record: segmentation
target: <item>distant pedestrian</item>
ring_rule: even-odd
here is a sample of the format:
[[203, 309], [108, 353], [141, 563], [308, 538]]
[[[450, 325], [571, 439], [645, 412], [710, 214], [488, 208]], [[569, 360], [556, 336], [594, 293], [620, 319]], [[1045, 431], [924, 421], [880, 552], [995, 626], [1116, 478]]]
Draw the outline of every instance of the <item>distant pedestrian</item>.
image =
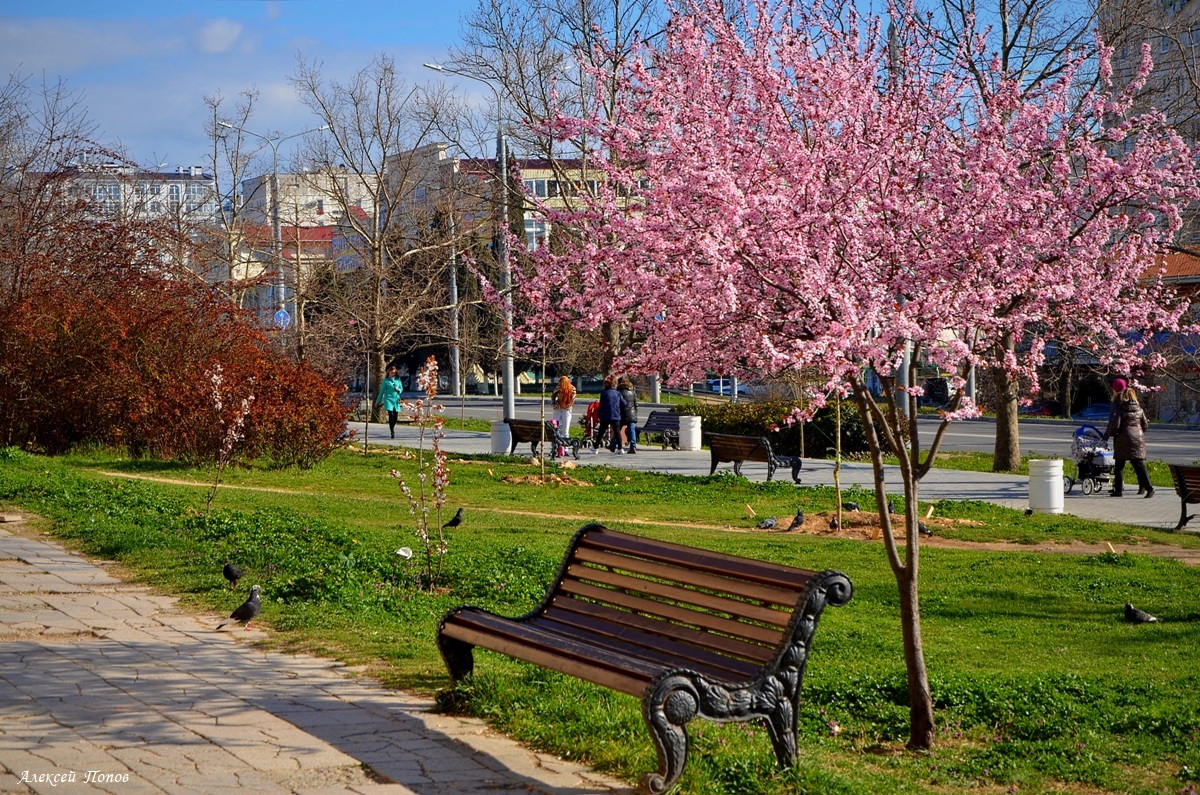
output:
[[1127, 461], [1131, 463], [1139, 485], [1138, 494], [1150, 498], [1155, 492], [1150, 482], [1145, 462], [1146, 456], [1145, 434], [1148, 428], [1148, 423], [1134, 389], [1129, 387], [1125, 379], [1119, 378], [1113, 382], [1113, 394], [1108, 425], [1103, 436], [1104, 441], [1112, 437], [1114, 444], [1114, 481], [1110, 496], [1120, 497], [1123, 493], [1124, 468]]
[[630, 378], [623, 375], [619, 380], [617, 386], [618, 391], [626, 402], [622, 408], [621, 424], [622, 424], [623, 443], [627, 444], [627, 452], [634, 455], [637, 451], [637, 434], [638, 408], [636, 391]]
[[616, 376], [609, 375], [604, 378], [603, 387], [598, 402], [599, 424], [593, 442], [597, 450], [606, 431], [610, 432], [608, 447], [610, 451], [619, 454], [623, 453], [623, 437], [621, 427], [622, 409], [626, 402], [616, 387]]
[[569, 436], [573, 407], [577, 392], [567, 376], [561, 376], [552, 395], [553, 416], [556, 421], [559, 433], [564, 436]]
[[395, 439], [395, 428], [401, 406], [403, 383], [398, 374], [398, 369], [394, 365], [387, 368], [386, 376], [379, 388], [376, 400], [376, 405], [381, 405], [388, 412], [388, 422], [391, 438]]

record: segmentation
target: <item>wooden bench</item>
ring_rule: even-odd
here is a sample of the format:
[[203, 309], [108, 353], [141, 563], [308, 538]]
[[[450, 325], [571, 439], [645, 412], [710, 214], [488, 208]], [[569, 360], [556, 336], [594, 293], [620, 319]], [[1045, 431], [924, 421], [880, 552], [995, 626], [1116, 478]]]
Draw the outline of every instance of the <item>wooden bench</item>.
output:
[[837, 571], [818, 572], [738, 557], [622, 533], [591, 523], [575, 533], [554, 584], [534, 611], [513, 620], [473, 607], [459, 607], [442, 618], [437, 642], [452, 679], [459, 681], [473, 673], [473, 647], [489, 649], [640, 698], [643, 712], [658, 753], [658, 771], [644, 775], [641, 785], [651, 793], [660, 793], [676, 784], [686, 762], [689, 744], [686, 725], [696, 715], [718, 722], [763, 720], [780, 764], [790, 766], [796, 759], [799, 697], [812, 638], [825, 605], [846, 605], [853, 589], [847, 576]]
[[649, 444], [651, 434], [659, 434], [662, 444], [662, 449], [666, 450], [669, 446], [675, 450], [679, 450], [680, 414], [667, 411], [651, 411], [645, 423], [638, 425], [638, 432], [640, 436], [644, 436], [646, 443]]
[[1181, 512], [1180, 519], [1174, 530], [1179, 532], [1196, 514], [1187, 514], [1187, 504], [1200, 504], [1200, 466], [1179, 465], [1171, 464], [1169, 467], [1175, 489], [1181, 500]]
[[538, 448], [544, 440], [551, 445], [551, 457], [556, 457], [560, 447], [571, 450], [574, 458], [579, 459], [580, 440], [561, 435], [556, 428], [547, 421], [512, 419], [505, 419], [504, 422], [509, 425], [511, 441], [508, 454], [512, 455], [518, 443], [530, 443], [532, 454], [536, 456], [538, 452]]
[[734, 474], [741, 476], [741, 464], [747, 460], [767, 463], [768, 469], [767, 481], [771, 480], [776, 469], [781, 466], [790, 467], [793, 481], [798, 484], [800, 480], [799, 473], [802, 467], [802, 460], [799, 456], [787, 457], [775, 456], [766, 437], [754, 437], [714, 433], [708, 435], [711, 457], [710, 475], [714, 474], [719, 463], [732, 461]]

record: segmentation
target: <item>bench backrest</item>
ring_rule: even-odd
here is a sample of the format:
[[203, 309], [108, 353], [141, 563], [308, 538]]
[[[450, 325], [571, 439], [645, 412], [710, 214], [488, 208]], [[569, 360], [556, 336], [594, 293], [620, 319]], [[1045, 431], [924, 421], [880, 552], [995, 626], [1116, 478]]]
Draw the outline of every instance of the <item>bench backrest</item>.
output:
[[772, 453], [769, 442], [763, 437], [754, 437], [714, 433], [709, 435], [710, 449], [720, 457], [726, 460], [756, 461], [767, 462], [771, 461]]
[[545, 438], [552, 441], [555, 437], [556, 431], [548, 422], [535, 420], [505, 419], [516, 442], [527, 442], [538, 441], [542, 439], [544, 425]]
[[1169, 465], [1177, 494], [1187, 503], [1200, 503], [1200, 466], [1174, 465]]
[[[545, 604], [547, 618], [559, 613], [563, 620], [577, 626], [592, 620], [599, 624], [625, 626], [638, 633], [649, 633], [663, 638], [664, 655], [693, 656], [711, 664], [732, 667], [731, 674], [746, 674], [745, 665], [760, 666], [772, 660], [782, 642], [789, 636], [793, 614], [816, 572], [718, 553], [622, 533], [594, 523], [579, 530], [563, 566], [558, 585]], [[721, 664], [719, 657], [734, 658]]]
[[679, 418], [681, 415], [671, 412], [658, 410], [650, 411], [649, 416], [646, 421], [639, 426], [639, 431], [654, 432], [666, 429], [669, 430], [679, 430]]

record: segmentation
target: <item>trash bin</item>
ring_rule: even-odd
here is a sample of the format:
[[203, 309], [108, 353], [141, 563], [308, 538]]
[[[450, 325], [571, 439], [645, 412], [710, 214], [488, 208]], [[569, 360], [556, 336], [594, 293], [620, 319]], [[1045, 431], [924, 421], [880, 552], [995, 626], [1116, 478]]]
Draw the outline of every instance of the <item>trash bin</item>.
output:
[[1061, 514], [1064, 508], [1063, 460], [1059, 459], [1039, 459], [1029, 461], [1029, 508], [1038, 513]]
[[679, 419], [679, 449], [691, 451], [699, 450], [701, 445], [701, 417], [694, 415], [681, 415]]
[[491, 453], [496, 454], [508, 454], [511, 446], [511, 430], [508, 424], [502, 420], [491, 421]]

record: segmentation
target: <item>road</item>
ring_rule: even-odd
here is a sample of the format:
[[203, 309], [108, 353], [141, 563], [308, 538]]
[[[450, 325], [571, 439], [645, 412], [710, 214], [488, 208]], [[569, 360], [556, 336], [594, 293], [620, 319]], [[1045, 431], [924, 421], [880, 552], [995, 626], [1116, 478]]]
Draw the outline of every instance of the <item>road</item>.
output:
[[[1020, 448], [1022, 452], [1071, 459], [1072, 440], [1081, 423], [1069, 420], [1031, 418], [1020, 420]], [[1147, 436], [1150, 458], [1170, 463], [1193, 464], [1200, 458], [1200, 429], [1156, 423], [1151, 425]], [[953, 423], [943, 443], [943, 451], [992, 452], [994, 445], [994, 419], [983, 418]], [[447, 417], [465, 417], [496, 421], [502, 419], [502, 405], [499, 398], [490, 396], [468, 396], [464, 398], [443, 397]], [[518, 418], [536, 419], [541, 411], [539, 398], [535, 396], [519, 396], [516, 402]], [[932, 439], [938, 424], [937, 417], [923, 416], [920, 420], [921, 439], [926, 443]], [[652, 410], [671, 407], [641, 402], [638, 413], [644, 417]], [[585, 403], [581, 402], [573, 422], [578, 423]], [[547, 400], [546, 417], [552, 414]]]

